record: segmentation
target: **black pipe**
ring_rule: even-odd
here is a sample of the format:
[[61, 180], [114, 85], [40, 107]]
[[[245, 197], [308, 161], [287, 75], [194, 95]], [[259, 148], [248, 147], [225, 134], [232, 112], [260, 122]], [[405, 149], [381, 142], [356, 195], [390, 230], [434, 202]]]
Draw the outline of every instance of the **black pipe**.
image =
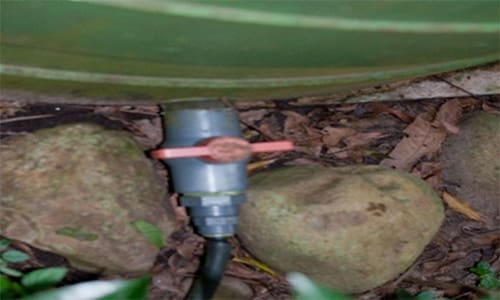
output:
[[205, 256], [202, 269], [195, 279], [191, 288], [186, 297], [187, 300], [210, 300], [216, 291], [224, 274], [224, 271], [229, 260], [231, 250], [231, 246], [228, 242], [227, 238], [207, 238]]

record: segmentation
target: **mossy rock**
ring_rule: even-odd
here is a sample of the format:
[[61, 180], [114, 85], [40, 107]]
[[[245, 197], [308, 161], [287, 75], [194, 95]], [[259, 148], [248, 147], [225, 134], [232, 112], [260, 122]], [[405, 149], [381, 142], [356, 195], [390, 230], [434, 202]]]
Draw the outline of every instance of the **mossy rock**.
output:
[[0, 169], [1, 184], [0, 207], [0, 235], [27, 243], [35, 247], [61, 255], [67, 258], [73, 266], [84, 270], [111, 273], [125, 272], [140, 273], [147, 271], [153, 264], [158, 251], [131, 223], [138, 221], [145, 221], [156, 225], [168, 236], [174, 227], [169, 219], [164, 204], [165, 189], [157, 178], [151, 165], [137, 144], [125, 132], [113, 131], [89, 124], [73, 124], [38, 131], [28, 135], [2, 141], [0, 156], [2, 163]]
[[314, 280], [340, 291], [348, 293], [361, 292], [378, 286], [394, 278], [411, 266], [440, 227], [444, 217], [442, 201], [425, 182], [411, 175], [375, 166], [332, 168], [313, 166], [294, 166], [257, 174], [250, 179], [249, 201], [243, 205], [240, 218], [239, 236], [244, 246], [260, 260], [279, 271], [286, 272], [296, 271], [306, 274]]
[[498, 225], [500, 221], [500, 115], [491, 113], [479, 112], [467, 116], [461, 124], [459, 133], [448, 137], [443, 146], [441, 156], [443, 181], [447, 190], [467, 203], [474, 209], [480, 212], [483, 220], [489, 223]]

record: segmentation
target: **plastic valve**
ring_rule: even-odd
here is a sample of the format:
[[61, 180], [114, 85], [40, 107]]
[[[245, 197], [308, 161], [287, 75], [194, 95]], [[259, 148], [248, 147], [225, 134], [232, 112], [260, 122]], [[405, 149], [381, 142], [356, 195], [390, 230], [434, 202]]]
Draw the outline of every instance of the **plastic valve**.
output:
[[235, 137], [217, 137], [203, 141], [196, 146], [190, 147], [179, 147], [158, 149], [152, 152], [153, 157], [159, 159], [193, 158], [196, 157], [204, 159], [211, 162], [226, 163], [242, 160], [247, 158], [253, 153], [265, 152], [288, 151], [293, 150], [294, 146], [292, 142], [287, 140], [281, 141], [268, 142], [250, 143], [243, 139]]

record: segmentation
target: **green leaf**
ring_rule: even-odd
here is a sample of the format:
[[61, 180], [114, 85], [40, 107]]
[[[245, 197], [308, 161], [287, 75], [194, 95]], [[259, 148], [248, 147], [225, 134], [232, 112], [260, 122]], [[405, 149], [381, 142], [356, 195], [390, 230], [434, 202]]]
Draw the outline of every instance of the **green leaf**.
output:
[[[143, 297], [130, 297], [126, 295], [143, 296], [142, 292], [147, 290], [147, 288], [151, 280], [149, 277], [136, 279], [125, 281], [126, 280], [100, 281], [91, 281], [42, 292], [36, 293], [25, 298], [22, 300], [63, 300], [67, 299], [76, 300], [84, 300], [97, 299], [101, 300], [118, 299], [120, 300], [129, 299], [137, 300], [146, 299], [146, 295]], [[118, 298], [113, 295], [118, 295], [122, 297]]]
[[500, 289], [500, 279], [495, 276], [495, 274], [490, 274], [492, 273], [480, 276], [480, 278], [479, 287], [487, 289]]
[[10, 268], [6, 266], [0, 265], [0, 273], [3, 273], [10, 276], [15, 277], [20, 277], [24, 274], [23, 273], [14, 269]]
[[0, 275], [0, 299], [4, 300], [11, 299], [17, 299], [22, 296], [26, 294], [26, 293], [20, 284], [16, 282], [12, 281], [7, 277], [2, 275]]
[[420, 292], [415, 298], [415, 300], [437, 300], [435, 291], [422, 291], [424, 292]]
[[0, 295], [2, 295], [7, 292], [7, 291], [11, 289], [12, 282], [8, 277], [1, 275], [0, 276]]
[[351, 298], [320, 285], [312, 281], [304, 275], [300, 273], [287, 273], [287, 279], [292, 286], [296, 294], [294, 298], [298, 300], [307, 300], [311, 299], [320, 300], [350, 300]]
[[470, 269], [471, 272], [479, 276], [489, 274], [494, 273], [490, 268], [490, 266], [488, 262], [479, 262], [475, 267], [471, 268]]
[[24, 275], [21, 280], [22, 285], [28, 289], [33, 291], [40, 290], [55, 286], [57, 284], [66, 276], [68, 270], [63, 267], [50, 267], [48, 268], [38, 269]]
[[30, 257], [25, 253], [21, 251], [15, 250], [9, 250], [5, 252], [3, 252], [1, 257], [6, 261], [10, 263], [15, 263], [25, 261], [29, 259]]
[[0, 250], [4, 250], [5, 249], [10, 245], [10, 241], [6, 239], [2, 239], [4, 238], [0, 239]]
[[141, 233], [154, 245], [159, 248], [162, 248], [166, 246], [166, 242], [164, 237], [164, 233], [155, 225], [145, 221], [137, 221], [132, 223], [135, 228]]
[[395, 293], [398, 300], [413, 300], [414, 298], [414, 296], [412, 294], [405, 290], [400, 288], [398, 288]]

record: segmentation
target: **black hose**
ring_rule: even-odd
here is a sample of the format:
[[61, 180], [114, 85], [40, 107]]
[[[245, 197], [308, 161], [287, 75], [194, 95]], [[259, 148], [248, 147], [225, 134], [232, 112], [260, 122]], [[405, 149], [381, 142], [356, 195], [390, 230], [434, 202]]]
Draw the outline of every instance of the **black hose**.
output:
[[203, 266], [198, 275], [195, 279], [191, 288], [186, 297], [187, 300], [210, 300], [215, 293], [223, 276], [226, 266], [230, 256], [231, 249], [231, 245], [228, 243], [227, 238], [208, 238], [207, 241], [204, 261]]

